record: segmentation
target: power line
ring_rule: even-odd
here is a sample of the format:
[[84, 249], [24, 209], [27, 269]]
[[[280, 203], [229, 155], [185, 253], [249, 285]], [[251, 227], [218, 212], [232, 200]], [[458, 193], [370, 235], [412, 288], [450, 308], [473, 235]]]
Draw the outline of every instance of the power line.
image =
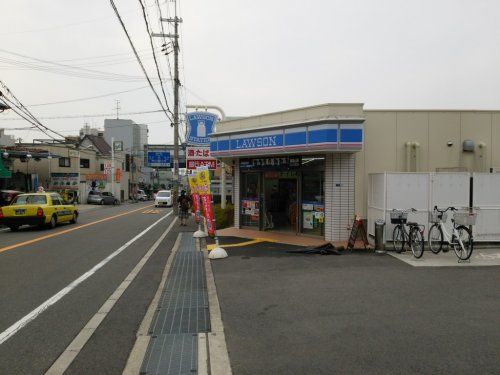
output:
[[0, 51], [9, 54], [21, 57], [40, 62], [61, 67], [65, 69], [69, 69], [78, 70], [87, 73], [102, 75], [107, 75], [111, 77], [121, 78], [122, 79], [127, 79], [136, 78], [138, 77], [132, 76], [119, 74], [90, 69], [79, 67], [74, 66], [66, 64], [62, 64], [54, 61], [51, 61], [33, 57], [3, 49], [0, 49]]
[[[161, 7], [159, 3], [159, 0], [155, 0], [156, 5], [159, 13], [159, 24], [162, 32], [163, 44], [166, 49], [168, 44], [168, 43], [165, 37], [165, 32], [163, 24], [164, 23], [160, 20], [163, 18], [162, 11]], [[168, 67], [168, 72], [171, 80], [173, 83], [173, 76], [171, 67], [170, 60], [168, 53], [165, 54], [166, 58]], [[167, 7], [167, 18], [169, 18], [168, 15], [168, 4]]]
[[[48, 119], [52, 120], [65, 119], [79, 118], [98, 117], [107, 117], [116, 116], [116, 112], [114, 113], [104, 113], [96, 114], [74, 115], [52, 116], [44, 117], [40, 117], [40, 119]], [[164, 112], [164, 110], [152, 110], [148, 111], [128, 112], [120, 113], [120, 115], [130, 115], [147, 114]], [[15, 118], [0, 118], [0, 121], [17, 121], [21, 119]], [[168, 120], [171, 121], [170, 117]]]
[[15, 101], [11, 100], [1, 93], [2, 99], [9, 103], [12, 111], [17, 114], [24, 120], [30, 123], [52, 139], [56, 140], [57, 139], [48, 132], [51, 132], [62, 138], [65, 138], [61, 134], [45, 126], [26, 108], [22, 104], [8, 88], [1, 80], [0, 84], [6, 91]]
[[[28, 30], [18, 31], [4, 33], [0, 33], [0, 36], [12, 35], [28, 33], [32, 33], [37, 32], [35, 33], [46, 31], [51, 31], [78, 26], [84, 24], [91, 23], [111, 18], [111, 16], [104, 16], [106, 17], [101, 17], [82, 21], [68, 24], [60, 25], [44, 28], [32, 29]], [[135, 8], [122, 12], [123, 13], [129, 13], [135, 11]]]
[[43, 103], [31, 104], [27, 106], [31, 107], [44, 106], [59, 104], [76, 102], [89, 100], [101, 98], [130, 92], [141, 90], [150, 87], [148, 86], [144, 86], [136, 88], [133, 89], [115, 92], [95, 96], [79, 98], [53, 102]]
[[156, 91], [153, 86], [144, 66], [131, 39], [129, 34], [124, 24], [117, 8], [113, 0], [110, 0], [111, 5], [124, 31], [134, 53], [136, 57], [138, 62], [141, 67], [146, 78], [150, 86], [162, 109], [169, 120], [173, 121], [171, 117], [169, 116], [168, 112], [172, 113], [169, 109], [167, 113], [167, 111], [164, 107]]
[[160, 81], [161, 88], [167, 109], [169, 109], [168, 103], [162, 80], [157, 60], [154, 46], [152, 37], [151, 35], [152, 31], [149, 26], [148, 18], [146, 10], [144, 4], [142, 0], [139, 0], [142, 9], [143, 15], [144, 20], [146, 25], [146, 30], [149, 37], [151, 49], [153, 53], [153, 57], [159, 81]]

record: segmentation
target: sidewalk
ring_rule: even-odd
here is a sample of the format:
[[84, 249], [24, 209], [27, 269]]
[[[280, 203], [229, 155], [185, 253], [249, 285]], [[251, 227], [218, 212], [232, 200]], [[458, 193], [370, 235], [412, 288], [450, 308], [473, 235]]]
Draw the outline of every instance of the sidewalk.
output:
[[[230, 237], [239, 237], [247, 239], [259, 239], [271, 242], [276, 242], [280, 243], [308, 247], [313, 247], [325, 244], [327, 241], [321, 238], [301, 235], [298, 235], [294, 233], [271, 231], [262, 231], [246, 229], [241, 229], [233, 227], [218, 230], [217, 235], [223, 237], [225, 236]], [[336, 247], [345, 247], [348, 241], [330, 241]], [[364, 248], [362, 241], [356, 241], [355, 248]]]
[[206, 251], [197, 249], [193, 233], [196, 228], [192, 219], [187, 227], [181, 227], [169, 257], [158, 289], [137, 333], [137, 339], [127, 362], [124, 374], [190, 374], [195, 373], [203, 375], [211, 373], [223, 375], [231, 373], [217, 295], [211, 267]]

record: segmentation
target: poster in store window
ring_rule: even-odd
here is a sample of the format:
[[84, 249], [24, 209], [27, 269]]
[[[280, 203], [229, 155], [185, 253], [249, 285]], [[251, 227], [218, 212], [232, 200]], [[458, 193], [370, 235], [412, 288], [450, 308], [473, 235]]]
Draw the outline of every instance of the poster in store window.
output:
[[314, 229], [314, 212], [310, 211], [304, 211], [303, 214], [303, 229]]

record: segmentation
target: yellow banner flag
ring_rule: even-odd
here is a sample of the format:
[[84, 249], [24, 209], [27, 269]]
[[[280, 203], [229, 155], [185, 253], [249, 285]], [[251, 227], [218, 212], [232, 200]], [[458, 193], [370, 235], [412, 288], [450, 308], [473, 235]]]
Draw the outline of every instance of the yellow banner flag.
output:
[[189, 186], [191, 191], [191, 194], [198, 194], [198, 179], [196, 174], [193, 175], [188, 177]]
[[209, 170], [207, 169], [203, 169], [196, 172], [197, 180], [197, 185], [199, 194], [211, 194], [210, 189], [210, 177]]

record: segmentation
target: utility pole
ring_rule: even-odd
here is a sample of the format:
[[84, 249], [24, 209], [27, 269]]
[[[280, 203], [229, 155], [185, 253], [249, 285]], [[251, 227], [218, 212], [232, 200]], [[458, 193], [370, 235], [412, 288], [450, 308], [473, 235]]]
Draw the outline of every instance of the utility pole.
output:
[[116, 108], [115, 106], [116, 112], [116, 119], [119, 119], [119, 110], [121, 109], [120, 104], [120, 100], [116, 100]]
[[162, 22], [174, 23], [174, 34], [152, 33], [152, 37], [173, 38], [174, 62], [174, 116], [173, 120], [174, 132], [174, 147], [173, 170], [173, 186], [174, 188], [172, 192], [173, 206], [174, 215], [178, 215], [178, 209], [177, 202], [179, 182], [179, 89], [180, 85], [178, 56], [179, 52], [179, 41], [178, 27], [179, 23], [182, 23], [182, 19], [177, 17], [177, 8], [175, 5], [175, 14], [174, 18], [160, 18], [161, 23]]
[[115, 189], [114, 188], [114, 178], [115, 160], [114, 141], [114, 137], [112, 137], [111, 140], [112, 145], [111, 146], [111, 159], [112, 157], [111, 166], [111, 192], [114, 196]]

